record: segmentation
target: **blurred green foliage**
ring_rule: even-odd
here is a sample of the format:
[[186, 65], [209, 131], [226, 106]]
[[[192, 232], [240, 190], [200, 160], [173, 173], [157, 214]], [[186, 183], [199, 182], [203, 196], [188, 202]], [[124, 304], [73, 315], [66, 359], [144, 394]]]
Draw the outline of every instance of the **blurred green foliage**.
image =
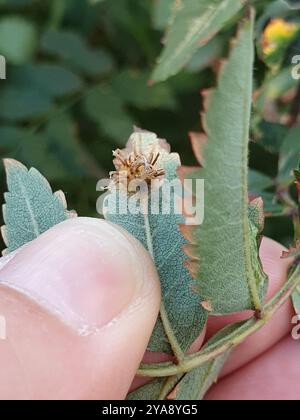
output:
[[[54, 189], [64, 189], [70, 208], [75, 208], [80, 215], [96, 216], [96, 182], [112, 169], [112, 149], [124, 145], [134, 125], [153, 131], [166, 138], [180, 155], [184, 164], [196, 164], [188, 139], [188, 132], [201, 130], [199, 114], [203, 107], [199, 91], [215, 86], [219, 60], [227, 56], [232, 36], [244, 11], [240, 9], [205, 46], [199, 47], [182, 70], [162, 83], [151, 86], [148, 82], [151, 78], [157, 58], [161, 53], [166, 28], [173, 22], [175, 0], [0, 0], [0, 53], [7, 59], [7, 80], [0, 80], [0, 157], [12, 157], [38, 169], [51, 181]], [[266, 233], [287, 244], [292, 240], [292, 222], [286, 216], [289, 209], [285, 193], [292, 197], [294, 193], [291, 170], [300, 151], [299, 114], [299, 80], [292, 78], [292, 57], [300, 53], [300, 31], [275, 43], [265, 39], [265, 28], [276, 18], [293, 25], [300, 25], [300, 9], [293, 9], [283, 0], [252, 1], [257, 11], [257, 54], [255, 68], [255, 102], [252, 127], [250, 165], [253, 170], [250, 175], [250, 189], [252, 193], [264, 195], [267, 212], [274, 216], [267, 221]], [[268, 41], [274, 49], [271, 60], [265, 49]], [[2, 171], [1, 192], [5, 190], [4, 175]], [[299, 2], [290, 1], [297, 8]]]

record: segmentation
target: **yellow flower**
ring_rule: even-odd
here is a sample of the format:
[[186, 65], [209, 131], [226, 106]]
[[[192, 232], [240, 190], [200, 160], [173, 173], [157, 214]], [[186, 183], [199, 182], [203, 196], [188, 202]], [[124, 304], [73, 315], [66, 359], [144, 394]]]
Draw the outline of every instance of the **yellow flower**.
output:
[[269, 55], [276, 51], [279, 45], [285, 42], [293, 39], [300, 27], [296, 23], [288, 22], [282, 19], [278, 18], [279, 19], [273, 19], [265, 29], [263, 36], [263, 42], [262, 40], [263, 48], [263, 52], [267, 55]]

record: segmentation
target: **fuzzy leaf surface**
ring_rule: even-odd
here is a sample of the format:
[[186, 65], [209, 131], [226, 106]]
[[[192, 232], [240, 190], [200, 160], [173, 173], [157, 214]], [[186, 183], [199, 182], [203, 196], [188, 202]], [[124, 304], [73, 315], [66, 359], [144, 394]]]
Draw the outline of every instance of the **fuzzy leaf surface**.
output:
[[203, 121], [207, 136], [192, 135], [192, 145], [199, 162], [204, 167], [198, 171], [198, 178], [205, 179], [205, 216], [203, 225], [186, 230], [186, 237], [192, 242], [188, 253], [191, 258], [190, 265], [191, 271], [197, 280], [199, 291], [204, 300], [209, 302], [214, 314], [227, 314], [248, 309], [260, 309], [266, 285], [266, 277], [262, 271], [257, 249], [257, 229], [248, 216], [248, 149], [252, 91], [253, 47], [253, 16], [250, 20], [246, 19], [241, 26], [238, 37], [231, 52], [229, 60], [222, 69], [217, 89], [206, 98], [207, 111]]
[[75, 216], [75, 212], [68, 212], [65, 197], [62, 191], [53, 192], [48, 182], [36, 169], [32, 168], [29, 171], [23, 164], [11, 159], [6, 159], [5, 164], [7, 179], [8, 191], [5, 195], [5, 203], [3, 207], [3, 216], [5, 224], [1, 229], [3, 238], [7, 248], [6, 252], [11, 252], [36, 238], [41, 234], [57, 224]]
[[[179, 224], [184, 223], [184, 217], [174, 213], [174, 208], [175, 193], [172, 189], [170, 196], [161, 194], [158, 201], [159, 214], [154, 214], [150, 211], [148, 215], [140, 214], [134, 215], [127, 211], [127, 191], [116, 194], [111, 193], [107, 198], [105, 218], [123, 227], [141, 242], [152, 255], [161, 281], [163, 302], [165, 307], [167, 316], [172, 332], [182, 352], [186, 351], [203, 330], [207, 317], [207, 313], [201, 306], [201, 297], [192, 290], [193, 280], [184, 264], [187, 259], [182, 249], [186, 242], [179, 229]], [[130, 140], [130, 144], [138, 144], [139, 148], [146, 150], [154, 148], [158, 150], [160, 155], [156, 166], [165, 170], [167, 179], [171, 181], [177, 179], [176, 171], [180, 163], [178, 154], [170, 152], [153, 133], [140, 132], [133, 134]], [[149, 350], [171, 353], [171, 348], [162, 324], [161, 318], [159, 318], [149, 345]], [[124, 202], [126, 215], [111, 211], [117, 203], [121, 207]], [[170, 214], [163, 214], [163, 203], [165, 204], [170, 199]]]
[[138, 400], [157, 400], [162, 399], [170, 393], [180, 378], [176, 377], [172, 377], [168, 378], [158, 378], [132, 392], [127, 395], [127, 400], [137, 401]]

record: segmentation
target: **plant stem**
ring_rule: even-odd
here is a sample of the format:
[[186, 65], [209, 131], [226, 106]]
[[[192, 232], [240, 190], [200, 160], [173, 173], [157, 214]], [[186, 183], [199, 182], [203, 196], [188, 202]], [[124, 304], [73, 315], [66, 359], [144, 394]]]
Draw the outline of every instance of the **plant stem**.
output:
[[169, 378], [168, 376], [162, 387], [159, 395], [158, 400], [166, 400], [168, 396], [176, 384], [181, 378], [182, 377], [176, 376], [170, 376]]
[[167, 336], [173, 352], [176, 359], [179, 364], [183, 361], [185, 356], [183, 351], [182, 351], [178, 342], [173, 332], [173, 330], [168, 318], [164, 303], [162, 301], [160, 309], [160, 316]]
[[204, 350], [184, 358], [184, 359], [180, 364], [176, 365], [172, 363], [164, 363], [149, 365], [142, 365], [138, 372], [139, 376], [160, 377], [171, 376], [186, 373], [193, 369], [197, 368], [213, 360], [217, 357], [241, 344], [243, 341], [254, 333], [261, 329], [289, 298], [293, 292], [300, 284], [300, 268], [298, 267], [280, 291], [267, 303], [263, 309], [263, 319], [258, 319], [253, 317], [232, 334], [230, 335], [220, 342], [208, 347]]

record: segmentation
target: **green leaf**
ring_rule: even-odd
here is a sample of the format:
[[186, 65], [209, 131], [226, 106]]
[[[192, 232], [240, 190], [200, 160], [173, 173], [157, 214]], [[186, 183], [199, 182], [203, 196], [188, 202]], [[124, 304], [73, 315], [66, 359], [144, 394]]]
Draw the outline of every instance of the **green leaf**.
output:
[[6, 252], [11, 252], [36, 238], [41, 234], [57, 224], [71, 217], [75, 216], [74, 212], [68, 212], [64, 194], [60, 190], [54, 194], [48, 182], [35, 168], [29, 170], [19, 162], [8, 158], [5, 162], [7, 177], [8, 192], [5, 195], [5, 203], [3, 207], [3, 216], [5, 225], [1, 230], [4, 241], [7, 247]]
[[276, 217], [284, 215], [285, 208], [279, 201], [275, 193], [266, 191], [268, 188], [274, 187], [275, 181], [270, 177], [255, 170], [250, 169], [248, 175], [248, 180], [249, 198], [260, 197], [263, 201], [263, 205], [264, 213], [266, 217]]
[[166, 44], [163, 52], [158, 61], [158, 64], [151, 79], [155, 82], [162, 81], [175, 74], [189, 61], [200, 45], [206, 43], [241, 9], [245, 2], [242, 0], [206, 0], [199, 2], [199, 0], [181, 0], [167, 35]]
[[263, 199], [264, 207], [264, 212], [266, 217], [276, 217], [283, 216], [285, 211], [285, 207], [281, 204], [275, 194], [270, 192], [262, 192], [258, 195]]
[[287, 93], [289, 91], [297, 87], [298, 81], [294, 79], [291, 75], [292, 67], [282, 69], [277, 75], [268, 78], [264, 84], [256, 101], [255, 106], [257, 111], [261, 114], [267, 114], [270, 104]]
[[300, 9], [300, 1], [298, 0], [284, 0], [285, 4], [286, 2], [290, 8], [294, 10], [299, 9]]
[[[231, 352], [229, 351], [211, 361], [206, 363], [198, 368], [192, 370], [185, 374], [180, 375], [167, 378], [159, 378], [145, 385], [130, 393], [127, 398], [129, 400], [155, 400], [159, 399], [178, 400], [202, 400], [210, 388], [217, 379], [227, 359]], [[200, 352], [205, 352], [222, 345], [223, 341], [237, 336], [247, 322], [244, 321], [236, 324], [229, 325], [220, 331], [206, 343]]]
[[286, 136], [288, 131], [288, 127], [282, 124], [269, 122], [264, 120], [259, 124], [260, 137], [258, 143], [264, 147], [264, 148], [272, 153], [279, 153], [281, 145], [282, 145], [283, 141]]
[[157, 400], [159, 399], [160, 391], [165, 381], [165, 379], [163, 378], [159, 378], [141, 387], [136, 390], [129, 393], [126, 399], [131, 401], [144, 400], [144, 401]]
[[[201, 307], [201, 299], [192, 289], [193, 281], [188, 271], [184, 265], [186, 258], [181, 247], [187, 243], [179, 230], [179, 224], [184, 223], [184, 217], [174, 211], [174, 203], [176, 199], [176, 193], [171, 189], [170, 196], [165, 196], [160, 188], [160, 197], [156, 203], [159, 209], [158, 215], [149, 211], [149, 214], [133, 214], [129, 210], [127, 200], [129, 192], [121, 190], [107, 195], [105, 218], [123, 227], [142, 243], [152, 256], [158, 271], [162, 288], [162, 308], [161, 313], [149, 345], [149, 350], [168, 353], [172, 351], [178, 357], [188, 349], [204, 328], [207, 317], [206, 311]], [[149, 151], [153, 150], [160, 154], [155, 167], [166, 170], [166, 180], [173, 181], [177, 179], [176, 171], [180, 163], [179, 155], [168, 151], [155, 134], [144, 132], [136, 132], [131, 138], [129, 144], [130, 149], [145, 151], [144, 156], [148, 156]], [[165, 215], [162, 207], [169, 199], [170, 213]], [[119, 210], [125, 206], [126, 212]], [[117, 211], [114, 211], [117, 203]]]
[[59, 97], [76, 93], [82, 89], [83, 84], [80, 78], [73, 72], [61, 66], [53, 64], [28, 64], [23, 66], [20, 66], [12, 71], [10, 75], [10, 78], [13, 82], [15, 86], [19, 86], [22, 90], [26, 87], [52, 97]]
[[4, 55], [8, 62], [14, 64], [22, 64], [32, 57], [35, 51], [37, 42], [37, 32], [34, 24], [19, 16], [11, 16], [7, 17], [3, 17], [0, 21], [0, 54]]
[[110, 87], [100, 86], [96, 86], [95, 88], [91, 89], [84, 99], [84, 105], [87, 115], [99, 126], [100, 130], [106, 134], [110, 138], [114, 140], [119, 144], [123, 145], [131, 132], [134, 123], [130, 116], [125, 108], [123, 101], [118, 94], [115, 93]]
[[297, 314], [300, 315], [300, 287], [298, 286], [296, 290], [293, 294], [292, 297], [294, 308]]
[[172, 17], [173, 11], [173, 7], [175, 3], [175, 0], [156, 0], [154, 1], [153, 12], [153, 22], [154, 28], [158, 30], [162, 30], [166, 28], [170, 22]]
[[262, 271], [257, 250], [256, 230], [248, 217], [248, 151], [252, 90], [252, 76], [254, 49], [253, 41], [253, 16], [251, 21], [247, 20], [243, 23], [228, 62], [224, 66], [221, 72], [218, 88], [210, 94], [206, 101], [208, 110], [203, 122], [208, 138], [203, 135], [192, 136], [193, 147], [199, 161], [204, 167], [198, 173], [198, 178], [205, 179], [205, 222], [199, 227], [192, 227], [185, 233], [191, 243], [187, 253], [192, 257], [190, 263], [190, 269], [197, 281], [200, 294], [210, 305], [214, 314], [227, 314], [247, 309], [260, 310], [265, 291], [266, 277]]
[[148, 72], [142, 73], [130, 71], [124, 71], [116, 76], [112, 81], [112, 89], [120, 96], [123, 101], [140, 109], [157, 109], [155, 108], [170, 110], [175, 110], [177, 106], [177, 102], [171, 89], [167, 84], [161, 84], [152, 86], [148, 86], [149, 75]]
[[260, 194], [265, 190], [273, 186], [274, 185], [274, 181], [268, 176], [258, 171], [251, 169], [249, 170], [248, 179], [249, 191], [252, 193], [256, 194]]
[[8, 151], [12, 150], [15, 146], [18, 146], [22, 138], [23, 130], [19, 130], [18, 128], [9, 126], [1, 125], [0, 130], [0, 143], [1, 151]]
[[222, 53], [224, 48], [224, 39], [220, 36], [214, 38], [205, 45], [198, 49], [198, 50], [187, 64], [186, 69], [191, 72], [198, 72], [210, 66], [214, 62], [218, 59], [220, 59]]
[[21, 121], [40, 118], [53, 110], [53, 104], [49, 96], [26, 87], [19, 89], [14, 86], [7, 86], [2, 91], [0, 97], [0, 117], [8, 121]]
[[81, 176], [91, 175], [99, 177], [103, 175], [100, 171], [97, 162], [88, 151], [84, 144], [80, 140], [78, 136], [76, 124], [67, 114], [64, 114], [50, 121], [40, 135], [41, 139], [46, 144], [48, 156], [51, 156], [53, 160], [63, 168], [66, 178], [70, 177], [74, 179], [74, 176], [80, 177]]
[[22, 7], [30, 5], [30, 3], [34, 3], [32, 2], [36, 0], [1, 0], [0, 4], [5, 4], [10, 5], [16, 7]]
[[217, 379], [230, 353], [227, 352], [213, 360], [213, 361], [197, 369], [195, 369], [186, 374], [173, 391], [170, 395], [168, 399], [177, 400], [202, 400], [207, 392]]
[[55, 151], [49, 147], [48, 143], [43, 133], [34, 133], [28, 129], [11, 126], [0, 126], [0, 145], [4, 155], [7, 156], [11, 156], [21, 161], [28, 166], [32, 166], [42, 168], [45, 174], [47, 174], [47, 179], [52, 180], [60, 180], [69, 176], [73, 176], [73, 173], [67, 172], [64, 166], [57, 158]]
[[294, 176], [293, 172], [294, 168], [298, 165], [300, 153], [300, 124], [291, 128], [284, 140], [280, 149], [279, 170], [278, 176], [278, 180], [281, 185], [287, 185], [291, 184], [294, 180]]
[[105, 76], [111, 72], [114, 66], [111, 56], [103, 49], [92, 49], [79, 34], [69, 31], [62, 31], [50, 30], [45, 32], [41, 40], [41, 47], [42, 51], [51, 55], [57, 56], [68, 64], [74, 69], [88, 76], [93, 77]]
[[[167, 399], [178, 400], [202, 400], [205, 396], [207, 392], [217, 380], [220, 373], [231, 352], [229, 351], [198, 368], [192, 370], [183, 376]], [[220, 331], [212, 338], [206, 344], [201, 351], [205, 351], [212, 346], [219, 345], [223, 339], [235, 334], [245, 322], [241, 322], [233, 325], [229, 325]]]
[[49, 180], [76, 179], [85, 176], [90, 176], [103, 177], [103, 174], [94, 158], [88, 151], [84, 144], [78, 138], [76, 125], [66, 113], [49, 121], [41, 131], [34, 132], [30, 129], [12, 126], [0, 126], [0, 146], [5, 156], [12, 156], [21, 161], [28, 166], [33, 166], [43, 170]]
[[162, 399], [170, 393], [180, 378], [176, 377], [172, 377], [170, 378], [159, 378], [147, 384], [128, 394], [127, 399], [132, 401], [143, 400], [145, 401], [158, 400]]

